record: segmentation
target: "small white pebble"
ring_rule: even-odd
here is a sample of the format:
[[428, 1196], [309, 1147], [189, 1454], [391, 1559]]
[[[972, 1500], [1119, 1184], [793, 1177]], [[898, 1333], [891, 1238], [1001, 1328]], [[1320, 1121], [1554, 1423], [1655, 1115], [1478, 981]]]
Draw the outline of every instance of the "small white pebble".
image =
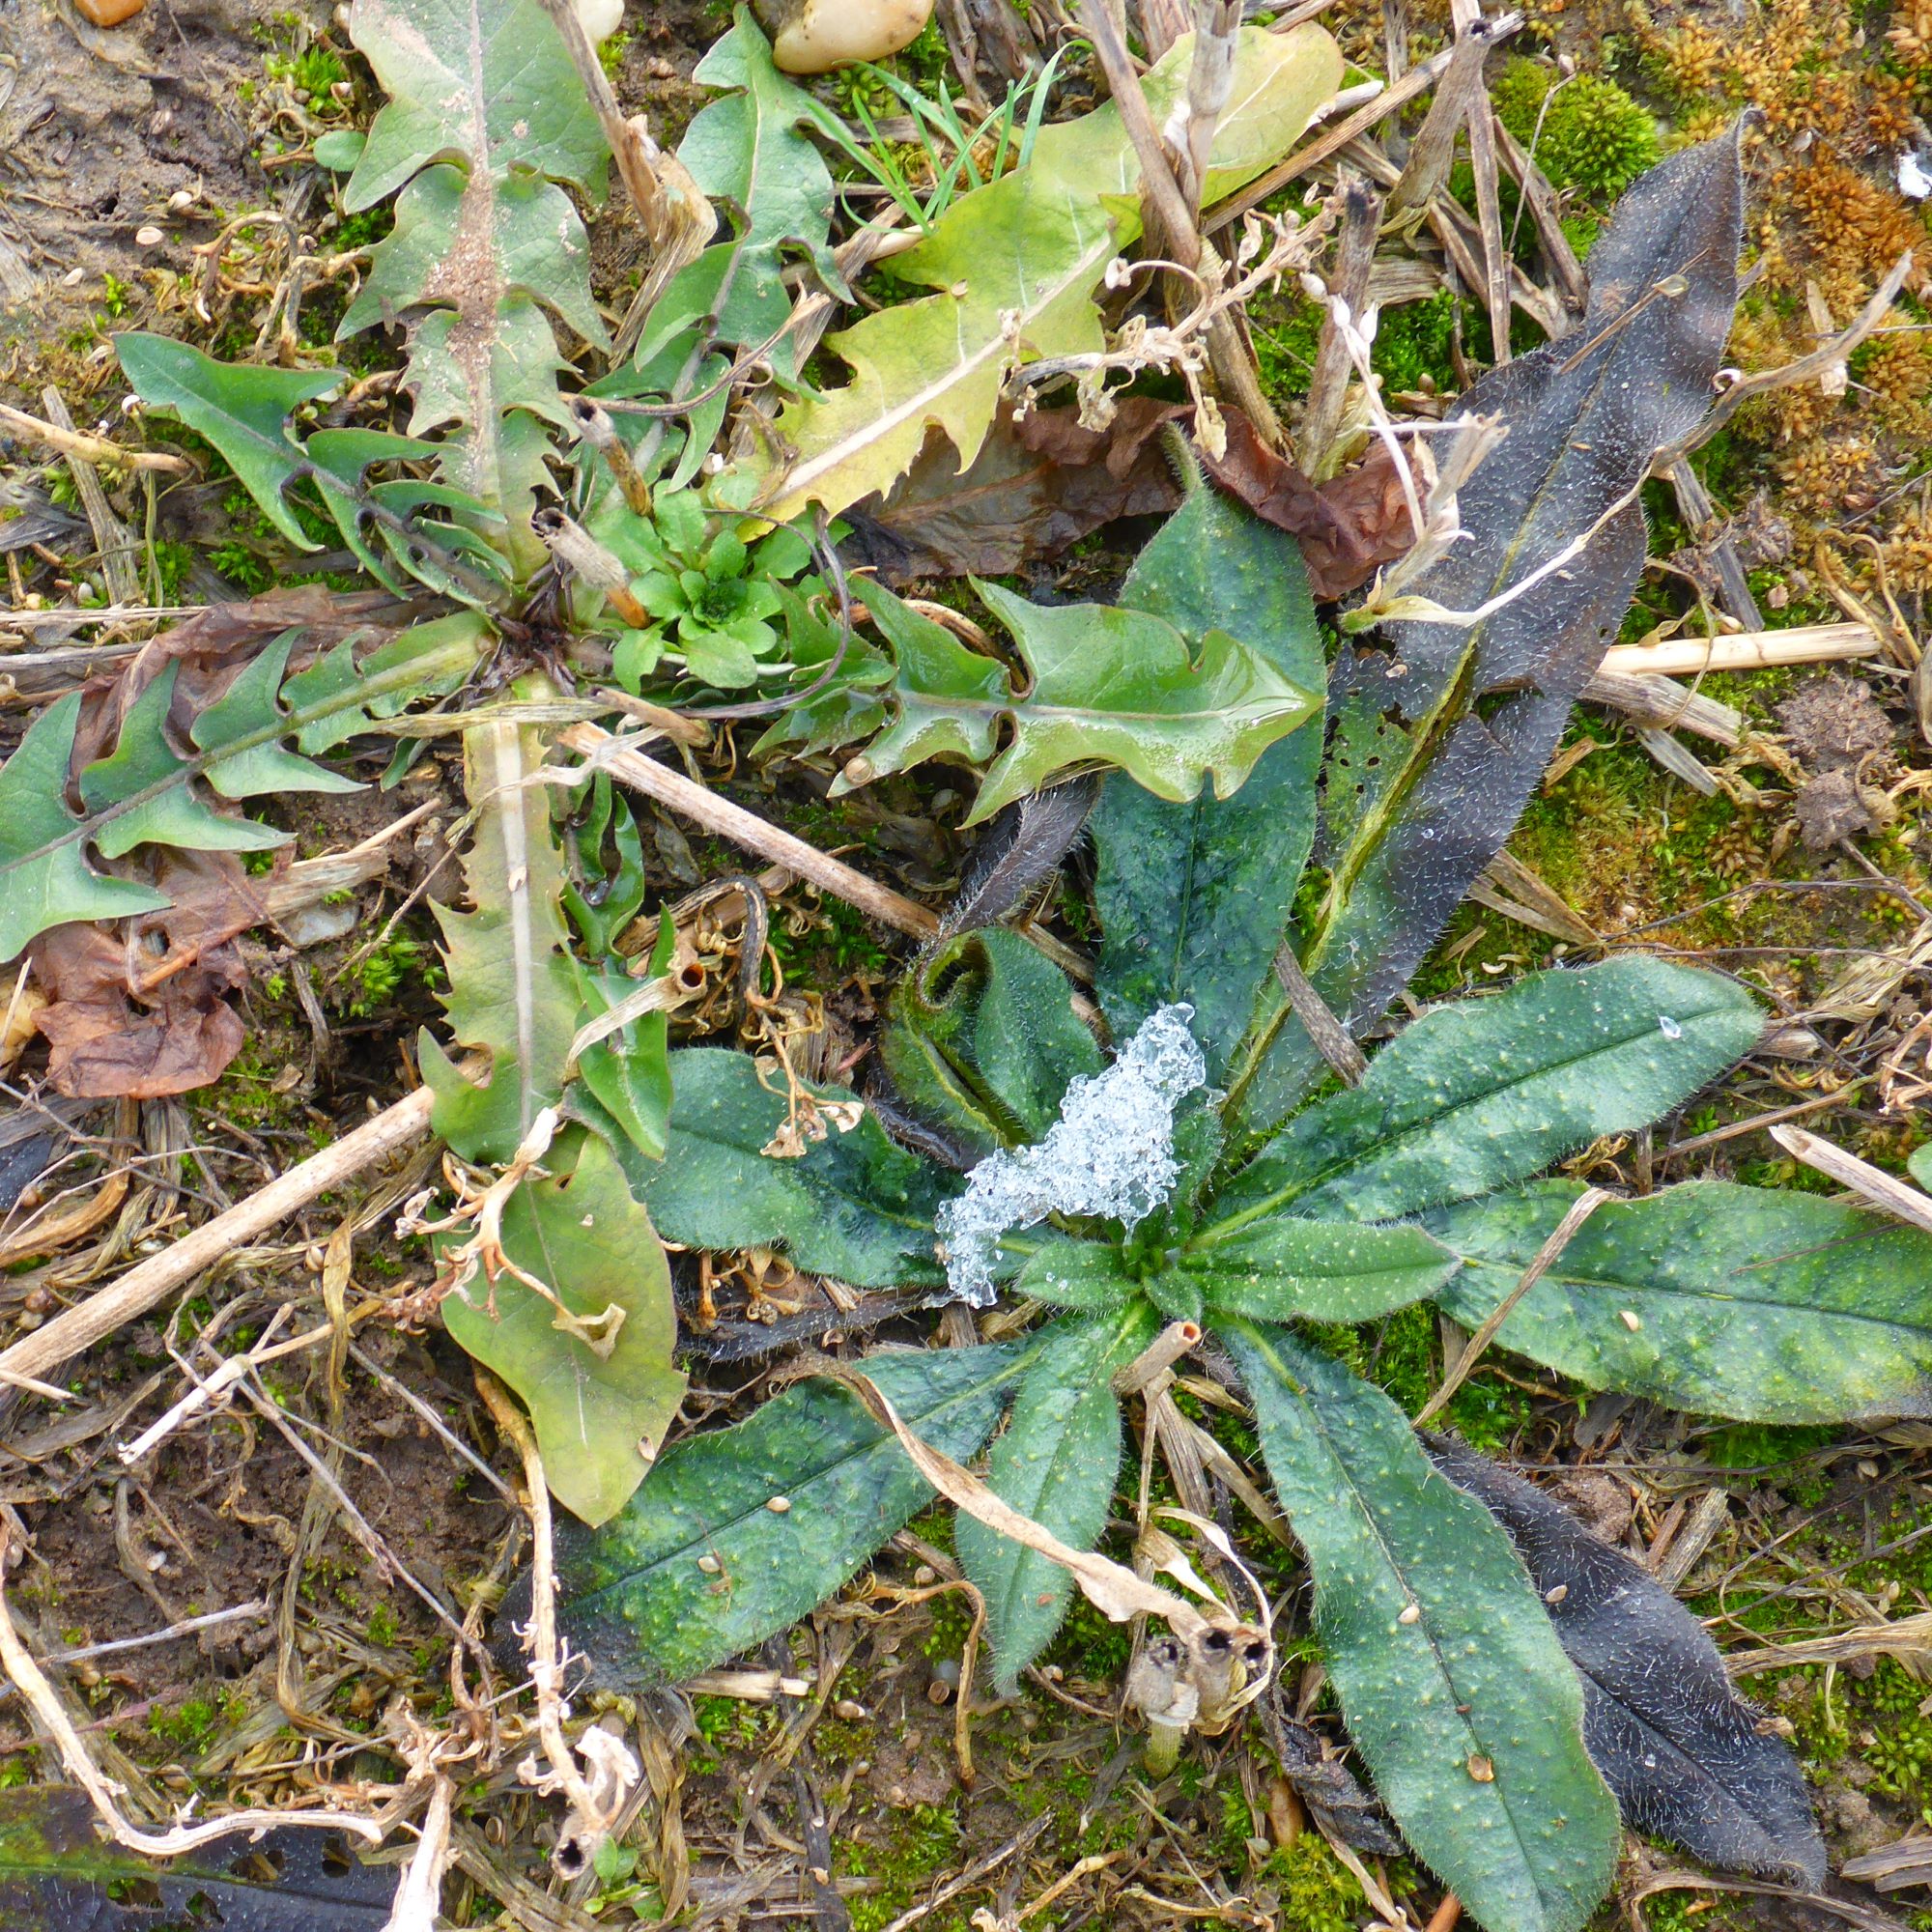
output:
[[1620, 1312], [1620, 1318], [1624, 1324], [1633, 1332], [1638, 1332], [1641, 1328], [1641, 1320], [1634, 1311], [1625, 1310]]
[[164, 232], [155, 225], [146, 225], [138, 229], [134, 238], [137, 245], [146, 248], [156, 246], [164, 240]]
[[788, 1497], [781, 1495], [775, 1495], [768, 1499], [766, 1507], [772, 1514], [781, 1515], [790, 1511], [791, 1503]]

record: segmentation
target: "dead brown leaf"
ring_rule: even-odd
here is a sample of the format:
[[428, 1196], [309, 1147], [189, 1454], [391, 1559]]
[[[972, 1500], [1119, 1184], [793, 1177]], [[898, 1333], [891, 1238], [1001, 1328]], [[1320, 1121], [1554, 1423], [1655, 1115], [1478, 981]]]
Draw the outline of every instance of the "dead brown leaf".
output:
[[1361, 464], [1325, 483], [1316, 486], [1293, 463], [1266, 446], [1243, 413], [1227, 408], [1227, 449], [1219, 459], [1201, 452], [1208, 473], [1264, 521], [1297, 537], [1308, 568], [1311, 589], [1319, 602], [1338, 598], [1367, 582], [1380, 565], [1400, 557], [1413, 543], [1411, 524], [1393, 459], [1384, 444], [1374, 442]]
[[138, 654], [86, 684], [71, 763], [73, 772], [115, 749], [122, 724], [136, 699], [172, 662], [180, 666], [169, 708], [169, 724], [181, 746], [188, 745], [187, 728], [198, 714], [220, 696], [259, 647], [287, 629], [299, 628], [304, 634], [290, 661], [295, 670], [355, 634], [380, 642], [408, 609], [384, 592], [345, 593], [313, 584], [270, 591], [249, 599], [213, 607], [151, 639]]
[[1154, 438], [1161, 424], [1184, 412], [1182, 406], [1128, 397], [1104, 432], [1083, 428], [1074, 409], [1034, 411], [1017, 424], [1004, 408], [974, 463], [960, 474], [952, 443], [935, 431], [903, 479], [883, 503], [875, 497], [849, 516], [854, 527], [846, 554], [874, 566], [889, 583], [971, 572], [994, 576], [1058, 555], [1105, 524], [1124, 516], [1163, 514], [1178, 505], [1181, 491]]
[[235, 937], [269, 917], [260, 894], [232, 854], [198, 854], [150, 847], [153, 857], [139, 872], [176, 902], [168, 909], [110, 923], [60, 925], [42, 935], [29, 951], [33, 977], [48, 1000], [35, 1020], [51, 1048], [47, 1077], [57, 1092], [71, 1097], [156, 1098], [190, 1091], [216, 1080], [246, 1041], [243, 1022], [225, 997], [248, 978]]

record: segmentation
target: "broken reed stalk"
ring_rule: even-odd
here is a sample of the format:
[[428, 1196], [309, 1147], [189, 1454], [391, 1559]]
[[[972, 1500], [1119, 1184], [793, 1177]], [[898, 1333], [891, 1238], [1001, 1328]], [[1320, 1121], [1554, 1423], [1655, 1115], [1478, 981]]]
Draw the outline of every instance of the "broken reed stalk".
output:
[[[1340, 422], [1351, 366], [1348, 349], [1331, 316], [1324, 323], [1296, 440], [1296, 459], [1306, 475], [1320, 480]], [[1337, 183], [1342, 204], [1341, 229], [1329, 295], [1347, 304], [1350, 319], [1359, 324], [1367, 307], [1381, 204], [1373, 187], [1358, 175], [1346, 171]]]
[[1743, 670], [1881, 655], [1884, 642], [1867, 624], [1846, 622], [1694, 639], [1610, 646], [1602, 662], [1600, 672], [1628, 677]]
[[1768, 1128], [1771, 1138], [1795, 1158], [1857, 1193], [1869, 1205], [1920, 1229], [1932, 1232], [1932, 1197], [1802, 1127], [1778, 1123]]
[[1581, 694], [1582, 700], [1610, 708], [1657, 729], [1688, 729], [1735, 751], [1742, 742], [1743, 716], [1734, 708], [1658, 674], [1635, 675], [1615, 671], [1600, 671], [1592, 676]]
[[[1151, 116], [1137, 73], [1107, 0], [1082, 0], [1077, 16], [1089, 35], [1142, 170], [1148, 243], [1153, 254], [1167, 254], [1198, 281], [1183, 294], [1175, 286], [1181, 278], [1169, 275], [1171, 299], [1191, 308], [1215, 286], [1223, 265], [1203, 233], [1198, 211], [1199, 186], [1185, 193]], [[1286, 446], [1279, 419], [1262, 386], [1252, 349], [1232, 316], [1224, 312], [1211, 315], [1206, 332], [1209, 365], [1219, 391], [1247, 415], [1264, 444], [1278, 452]], [[1197, 64], [1222, 15], [1216, 0], [1204, 0], [1197, 14]], [[1204, 101], [1212, 96], [1215, 54], [1207, 52], [1208, 74], [1201, 83]], [[1230, 13], [1226, 54], [1231, 64], [1239, 8]], [[1190, 71], [1190, 111], [1196, 73]]]
[[[44, 1376], [156, 1306], [220, 1260], [363, 1171], [409, 1148], [427, 1132], [434, 1094], [425, 1087], [416, 1089], [336, 1142], [119, 1277], [115, 1282], [0, 1351], [0, 1380]], [[464, 1069], [472, 1078], [488, 1077], [488, 1062], [474, 1056]]]
[[1307, 977], [1291, 947], [1284, 942], [1274, 957], [1273, 970], [1284, 994], [1321, 1057], [1348, 1088], [1358, 1087], [1367, 1070], [1368, 1059]]
[[6, 1593], [6, 1570], [14, 1552], [12, 1532], [0, 1539], [0, 1663], [52, 1742], [66, 1773], [83, 1789], [111, 1838], [128, 1849], [148, 1857], [171, 1859], [220, 1837], [297, 1825], [353, 1833], [372, 1843], [381, 1843], [386, 1828], [374, 1819], [352, 1812], [324, 1809], [248, 1809], [190, 1826], [177, 1825], [160, 1833], [142, 1830], [123, 1817], [116, 1801], [123, 1791], [98, 1768], [49, 1680], [19, 1635]]
[[1436, 1391], [1413, 1420], [1419, 1430], [1439, 1414], [1467, 1378], [1512, 1311], [1558, 1259], [1589, 1216], [1611, 1196], [1605, 1189], [1590, 1187], [1574, 1203], [1510, 1292], [1470, 1337]]
[[[39, 418], [12, 407], [0, 403], [0, 429], [50, 447], [62, 455], [96, 464], [176, 474], [193, 474], [192, 467], [185, 458], [169, 453], [128, 450], [110, 440]], [[97, 619], [104, 613], [91, 612]]]
[[923, 941], [938, 936], [941, 923], [932, 912], [663, 764], [626, 747], [621, 740], [593, 724], [579, 723], [558, 733], [557, 744], [578, 753], [619, 782], [697, 822], [700, 826], [834, 894], [886, 925]]
[[[1492, 331], [1493, 361], [1498, 366], [1510, 360], [1511, 262], [1502, 232], [1498, 188], [1498, 166], [1492, 116], [1480, 61], [1472, 92], [1465, 105], [1465, 121], [1483, 248], [1484, 291]], [[1459, 35], [1489, 37], [1478, 0], [1452, 0], [1454, 24]]]

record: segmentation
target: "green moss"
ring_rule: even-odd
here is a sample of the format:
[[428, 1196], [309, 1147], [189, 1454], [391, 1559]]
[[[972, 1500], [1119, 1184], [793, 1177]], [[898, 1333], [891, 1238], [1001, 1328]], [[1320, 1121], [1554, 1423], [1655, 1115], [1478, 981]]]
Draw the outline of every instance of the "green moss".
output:
[[1397, 305], [1380, 312], [1372, 352], [1372, 367], [1382, 379], [1383, 396], [1421, 389], [1425, 377], [1441, 392], [1461, 388], [1452, 355], [1458, 299], [1446, 289], [1423, 300]]
[[1553, 71], [1521, 57], [1509, 62], [1492, 91], [1497, 113], [1513, 136], [1527, 149], [1534, 140], [1536, 160], [1555, 187], [1572, 189], [1606, 207], [1634, 179], [1658, 162], [1661, 151], [1657, 127], [1649, 112], [1614, 82], [1599, 74], [1581, 73], [1557, 86]]
[[1304, 1831], [1290, 1844], [1274, 1851], [1264, 1865], [1259, 1881], [1278, 1893], [1280, 1900], [1278, 1922], [1298, 1932], [1352, 1932], [1367, 1911], [1367, 1901], [1358, 1882], [1318, 1833]]

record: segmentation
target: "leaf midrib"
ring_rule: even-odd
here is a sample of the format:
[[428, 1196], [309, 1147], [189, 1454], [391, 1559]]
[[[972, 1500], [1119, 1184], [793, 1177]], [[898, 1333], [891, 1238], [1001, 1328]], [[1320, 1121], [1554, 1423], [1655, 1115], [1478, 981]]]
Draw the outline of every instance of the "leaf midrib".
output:
[[[67, 832], [34, 850], [0, 860], [0, 880], [22, 867], [32, 866], [71, 845], [91, 839], [98, 827], [139, 809], [220, 762], [268, 743], [276, 743], [307, 725], [350, 709], [359, 709], [372, 699], [426, 682], [436, 669], [435, 659], [416, 660], [351, 686], [309, 706], [278, 715], [276, 723], [182, 759], [175, 772], [127, 798], [75, 818]], [[452, 644], [443, 648], [453, 652], [464, 647]]]
[[[695, 1534], [595, 1590], [571, 1600], [574, 1614], [666, 1569], [696, 1549], [704, 1550], [749, 1524], [767, 1519], [769, 1495], [724, 1519], [702, 1524]], [[959, 1406], [988, 1395], [1018, 1375], [1034, 1359], [1037, 1349], [1030, 1348], [982, 1380], [973, 1382], [916, 1414], [897, 1402], [893, 1406], [909, 1427], [930, 1424], [945, 1417]], [[814, 1469], [804, 1481], [793, 1483], [786, 1492], [796, 1506], [800, 1497], [851, 1464], [887, 1449], [898, 1456], [898, 1443], [889, 1432], [880, 1428], [876, 1436]], [[842, 1390], [848, 1401], [859, 1406], [856, 1397]]]
[[[1466, 1717], [1454, 1707], [1463, 1701], [1461, 1689], [1436, 1635], [1432, 1606], [1410, 1586], [1408, 1574], [1390, 1547], [1346, 1458], [1341, 1454], [1317, 1406], [1306, 1396], [1305, 1385], [1289, 1372], [1252, 1321], [1244, 1324], [1284, 1383], [1300, 1403], [1333, 1463], [1342, 1476], [1374, 1543], [1406, 1594], [1406, 1599], [1422, 1610], [1418, 1623], [1442, 1678], [1454, 1694], [1450, 1715], [1470, 1743], [1472, 1755], [1478, 1750], [1493, 1763], [1501, 1748], [1492, 1745], [1473, 1726], [1474, 1708]], [[1489, 1786], [1508, 1824], [1521, 1871], [1544, 1911], [1547, 1923], [1549, 1902], [1538, 1881], [1539, 1867], [1511, 1806], [1509, 1793], [1500, 1779]], [[1462, 1493], [1442, 1476], [1443, 1485], [1456, 1493]]]
[[[1457, 1101], [1399, 1131], [1378, 1138], [1358, 1150], [1336, 1159], [1260, 1203], [1211, 1226], [1210, 1234], [1231, 1234], [1275, 1211], [1332, 1180], [1344, 1178], [1375, 1158], [1435, 1130], [1457, 1116], [1549, 1076], [1570, 1070], [1603, 1055], [1619, 1053], [1647, 1038], [1656, 1022], [1651, 1018], [1627, 1037], [1608, 1043], [1599, 1043], [1562, 1059], [1544, 1063], [1523, 1078], [1489, 1088], [1468, 1098]], [[1708, 1019], [1721, 1016], [1722, 1009], [1714, 1007], [1690, 1014], [1682, 1023], [1687, 1039], [1691, 1028]], [[1228, 1185], [1265, 1156], [1269, 1143], [1264, 1143], [1244, 1168], [1230, 1176]], [[1445, 1204], [1435, 1202], [1420, 1205], [1409, 1211], [1416, 1214]]]

